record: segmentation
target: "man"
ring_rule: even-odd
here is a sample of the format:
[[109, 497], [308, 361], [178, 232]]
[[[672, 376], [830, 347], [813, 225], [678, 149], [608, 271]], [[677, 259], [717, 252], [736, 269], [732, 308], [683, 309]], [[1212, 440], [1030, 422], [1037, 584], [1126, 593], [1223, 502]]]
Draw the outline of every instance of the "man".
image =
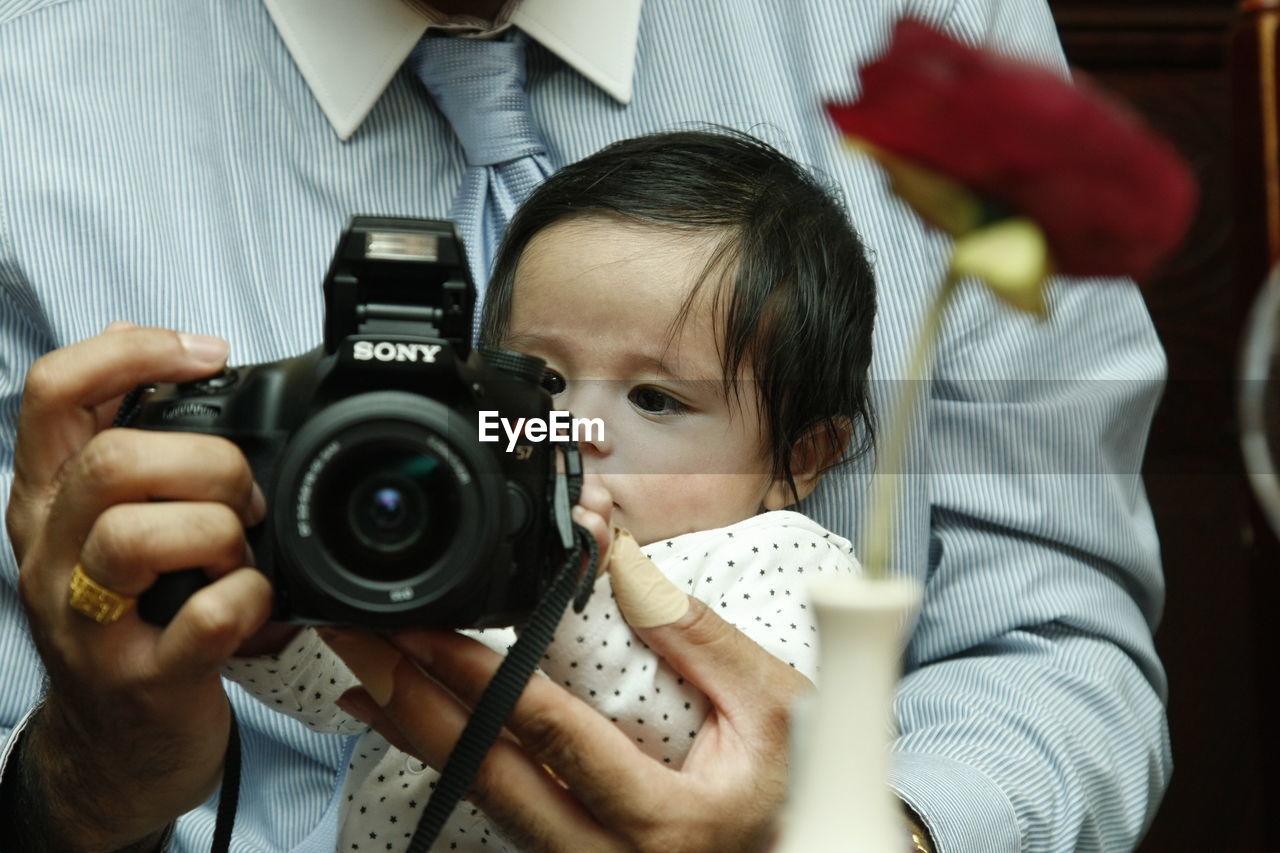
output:
[[[243, 0], [214, 5], [23, 1], [0, 10], [0, 305], [6, 450], [14, 439], [23, 377], [39, 355], [95, 335], [113, 319], [226, 337], [236, 363], [272, 361], [310, 348], [321, 333], [320, 283], [333, 241], [351, 213], [444, 217], [470, 203], [456, 198], [470, 156], [405, 61], [428, 25], [421, 12], [394, 0], [360, 3]], [[1059, 290], [1050, 323], [1032, 329], [970, 292], [955, 306], [939, 349], [929, 412], [919, 422], [895, 551], [896, 569], [926, 580], [926, 604], [909, 648], [900, 696], [895, 789], [944, 849], [1025, 850], [1122, 849], [1135, 843], [1154, 811], [1168, 774], [1162, 675], [1149, 636], [1163, 596], [1154, 534], [1137, 474], [1145, 424], [1154, 406], [1164, 361], [1133, 287], [1092, 281]], [[56, 849], [154, 850], [171, 819], [195, 807], [216, 788], [228, 721], [216, 667], [230, 654], [271, 644], [258, 632], [269, 595], [261, 576], [244, 570], [243, 528], [264, 514], [243, 459], [210, 437], [103, 432], [113, 401], [136, 382], [199, 377], [228, 357], [220, 341], [123, 327], [44, 360], [27, 382], [7, 516], [18, 563], [6, 561], [0, 591], [0, 726], [17, 726], [43, 693], [35, 647], [48, 669], [47, 701], [22, 731], [20, 760], [3, 769], [5, 795], [36, 792], [32, 831], [61, 831]], [[877, 170], [841, 149], [817, 104], [851, 91], [851, 70], [878, 52], [896, 16], [912, 13], [970, 39], [1061, 64], [1049, 17], [1041, 3], [741, 2], [525, 2], [487, 9], [529, 37], [527, 96], [552, 169], [621, 137], [708, 120], [755, 132], [842, 187], [854, 222], [874, 252], [883, 296], [873, 373], [883, 380], [898, 376], [946, 247], [887, 196]], [[573, 849], [573, 833], [620, 830], [638, 845], [657, 845], [645, 816], [662, 815], [662, 838], [704, 839], [691, 825], [766, 828], [785, 772], [777, 722], [798, 685], [774, 671], [696, 609], [688, 622], [655, 629], [654, 646], [695, 672], [724, 715], [764, 744], [714, 756], [705, 767], [738, 766], [741, 785], [642, 789], [642, 770], [553, 691], [527, 696], [518, 721], [556, 767], [573, 757], [574, 795], [527, 803], [528, 787], [491, 784], [480, 794], [489, 812], [548, 849]], [[345, 741], [305, 733], [231, 691], [245, 738], [244, 790], [235, 843], [246, 850], [331, 850]], [[130, 615], [103, 627], [70, 610], [66, 590], [75, 567], [116, 594], [135, 595], [160, 571], [203, 565], [222, 580], [159, 638]], [[868, 467], [831, 479], [806, 510], [856, 543]], [[463, 695], [486, 664], [437, 639], [431, 650]], [[176, 849], [207, 846], [213, 810], [208, 803], [176, 824]], [[471, 238], [473, 272], [482, 280], [493, 246]], [[456, 720], [443, 717], [431, 731], [446, 738]]]

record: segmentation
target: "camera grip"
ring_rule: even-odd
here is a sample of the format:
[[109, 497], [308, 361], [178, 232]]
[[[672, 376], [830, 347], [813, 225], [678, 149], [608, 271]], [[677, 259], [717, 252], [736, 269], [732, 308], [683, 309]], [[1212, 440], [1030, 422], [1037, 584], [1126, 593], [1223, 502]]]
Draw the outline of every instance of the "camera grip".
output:
[[211, 582], [202, 569], [192, 568], [163, 574], [157, 580], [155, 584], [140, 595], [138, 601], [138, 614], [143, 621], [160, 626], [167, 625], [174, 617], [188, 598]]

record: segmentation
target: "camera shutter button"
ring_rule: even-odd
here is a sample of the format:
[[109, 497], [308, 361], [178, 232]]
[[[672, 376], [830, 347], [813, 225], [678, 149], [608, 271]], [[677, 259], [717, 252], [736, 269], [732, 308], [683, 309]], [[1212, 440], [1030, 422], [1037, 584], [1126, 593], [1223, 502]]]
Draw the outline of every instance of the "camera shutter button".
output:
[[219, 393], [234, 385], [238, 380], [238, 372], [231, 368], [225, 368], [218, 373], [193, 383], [195, 388], [204, 393]]

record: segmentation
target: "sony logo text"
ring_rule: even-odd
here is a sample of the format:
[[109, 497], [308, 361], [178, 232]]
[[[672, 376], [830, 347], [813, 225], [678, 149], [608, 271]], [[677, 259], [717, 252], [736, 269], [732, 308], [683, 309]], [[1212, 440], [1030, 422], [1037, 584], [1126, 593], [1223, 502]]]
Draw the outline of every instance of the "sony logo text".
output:
[[497, 442], [502, 438], [497, 432], [499, 425], [508, 439], [506, 451], [511, 453], [522, 436], [531, 442], [604, 441], [604, 424], [601, 418], [573, 418], [568, 411], [552, 410], [549, 419], [535, 418], [517, 418], [514, 422], [502, 417], [495, 410], [483, 410], [478, 413], [478, 441], [483, 442]]
[[383, 341], [355, 341], [353, 349], [353, 358], [357, 360], [369, 360], [405, 362], [434, 363], [437, 354], [441, 349], [442, 345]]

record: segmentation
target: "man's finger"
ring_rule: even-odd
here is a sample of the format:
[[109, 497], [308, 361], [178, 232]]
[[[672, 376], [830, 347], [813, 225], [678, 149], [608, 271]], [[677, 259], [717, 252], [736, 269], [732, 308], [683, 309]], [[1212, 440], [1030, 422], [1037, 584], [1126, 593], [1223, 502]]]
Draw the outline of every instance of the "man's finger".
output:
[[27, 375], [19, 421], [19, 449], [16, 461], [17, 475], [31, 483], [52, 482], [64, 461], [75, 453], [99, 427], [97, 407], [146, 382], [190, 380], [216, 372], [225, 364], [230, 344], [220, 338], [149, 328], [121, 328], [49, 353], [35, 362]]
[[[649, 790], [669, 782], [673, 771], [648, 757], [615, 725], [577, 697], [542, 676], [534, 676], [526, 686], [506, 726], [517, 737], [525, 751], [564, 779], [592, 813], [604, 814], [632, 789]], [[502, 656], [468, 637], [447, 632], [410, 631], [393, 634], [392, 641], [408, 656], [418, 661], [426, 672], [470, 707], [475, 705], [502, 660]]]
[[[123, 399], [123, 394], [97, 404], [93, 408], [95, 413], [97, 425], [99, 430], [105, 429], [113, 425]], [[136, 324], [121, 320], [117, 320], [108, 324], [104, 330], [103, 334], [109, 334], [139, 328]]]
[[187, 677], [193, 682], [199, 681], [218, 669], [243, 642], [263, 626], [269, 616], [272, 598], [271, 584], [262, 573], [253, 568], [242, 568], [228, 574], [200, 590], [187, 600], [174, 618], [161, 634], [157, 643], [155, 658], [156, 671], [150, 675], [157, 680], [169, 680]]
[[251, 471], [241, 451], [226, 439], [216, 436], [119, 429], [107, 431], [93, 438], [64, 474], [63, 486], [54, 499], [45, 528], [44, 552], [55, 565], [65, 564], [68, 569], [77, 559], [92, 526], [103, 512], [116, 504], [166, 500], [218, 502], [230, 507], [248, 526], [260, 520], [265, 508]]
[[241, 519], [228, 507], [222, 503], [163, 502], [142, 504], [119, 504], [108, 508], [95, 521], [81, 552], [80, 562], [87, 574], [101, 585], [122, 595], [136, 596], [152, 586], [159, 575], [168, 571], [196, 567], [203, 568], [212, 579], [248, 564], [247, 545]]
[[733, 719], [745, 696], [787, 707], [794, 696], [814, 687], [808, 678], [761, 647], [698, 599], [690, 597], [690, 606], [685, 615], [669, 625], [635, 629], [640, 638], [691, 683], [705, 693], [720, 712]]
[[393, 746], [406, 754], [415, 756], [429, 765], [432, 764], [423, 757], [423, 752], [411, 742], [387, 713], [385, 709], [362, 687], [357, 686], [349, 689], [336, 700], [335, 704], [352, 716], [375, 729]]
[[618, 537], [610, 567], [610, 579], [619, 609], [643, 641], [685, 678], [704, 693], [721, 712], [732, 717], [743, 703], [743, 697], [757, 697], [786, 706], [793, 695], [813, 686], [802, 674], [769, 653], [732, 625], [724, 621], [704, 603], [680, 590], [628, 538]]
[[[500, 737], [492, 746], [472, 784], [468, 799], [480, 806], [521, 849], [542, 850], [590, 849], [606, 853], [617, 848], [607, 833], [571, 794], [514, 740]], [[366, 693], [362, 696], [352, 690], [343, 696], [342, 707], [373, 726], [399, 748], [414, 755], [438, 770], [443, 768], [469, 718], [471, 710], [407, 659], [402, 658], [395, 668], [393, 693], [385, 706], [380, 706]]]
[[633, 629], [671, 624], [684, 615], [690, 607], [690, 596], [672, 583], [644, 553], [628, 531], [615, 529], [614, 541], [611, 548], [608, 570], [613, 595], [625, 619]]

